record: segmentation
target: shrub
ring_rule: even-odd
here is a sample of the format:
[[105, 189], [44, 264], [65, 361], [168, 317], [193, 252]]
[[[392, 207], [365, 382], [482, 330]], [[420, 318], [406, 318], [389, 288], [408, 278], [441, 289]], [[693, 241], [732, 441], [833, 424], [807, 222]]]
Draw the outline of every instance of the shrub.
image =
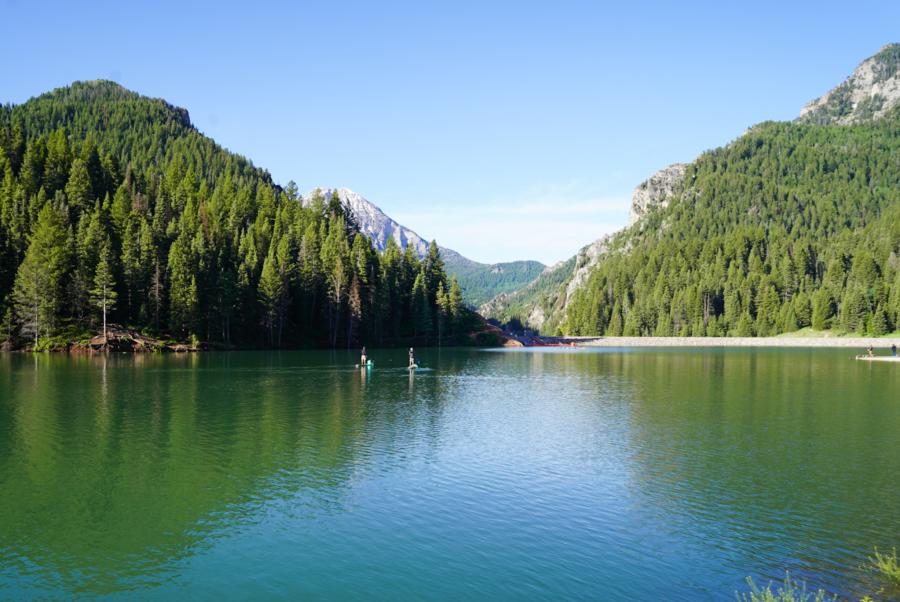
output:
[[865, 567], [882, 576], [896, 585], [900, 585], [900, 565], [898, 562], [897, 549], [893, 548], [890, 554], [881, 554], [876, 547], [874, 553], [874, 557], [869, 558], [869, 564]]
[[771, 581], [764, 589], [757, 586], [751, 576], [746, 579], [750, 589], [750, 593], [736, 593], [738, 602], [824, 602], [828, 600], [837, 600], [837, 596], [827, 597], [826, 592], [820, 589], [813, 593], [807, 591], [805, 583], [799, 583], [791, 579], [790, 574], [786, 573], [784, 582], [773, 592]]

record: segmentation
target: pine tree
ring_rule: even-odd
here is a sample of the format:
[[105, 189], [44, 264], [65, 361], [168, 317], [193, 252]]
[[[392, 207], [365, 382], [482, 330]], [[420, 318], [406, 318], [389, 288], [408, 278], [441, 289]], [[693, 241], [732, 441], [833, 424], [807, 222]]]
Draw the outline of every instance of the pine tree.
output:
[[194, 334], [196, 323], [196, 311], [199, 298], [196, 277], [196, 271], [193, 266], [188, 239], [183, 235], [178, 237], [172, 245], [168, 259], [168, 266], [167, 271], [169, 283], [169, 319], [170, 326], [177, 334]]
[[17, 272], [13, 294], [16, 305], [16, 313], [24, 333], [32, 335], [36, 347], [41, 335], [52, 335], [60, 317], [64, 291], [63, 287], [64, 277], [70, 267], [71, 256], [68, 244], [68, 238], [64, 218], [48, 203], [40, 212], [24, 259]]
[[412, 290], [413, 304], [414, 336], [426, 336], [431, 333], [432, 327], [431, 307], [428, 299], [429, 295], [425, 282], [425, 273], [423, 268], [416, 277]]
[[450, 282], [450, 286], [448, 294], [448, 310], [452, 329], [456, 334], [463, 328], [461, 323], [464, 307], [462, 292], [461, 287], [456, 277], [452, 277]]
[[107, 315], [115, 306], [117, 296], [111, 262], [111, 243], [107, 240], [102, 247], [93, 282], [94, 286], [90, 291], [93, 304], [101, 311], [104, 343], [108, 343], [107, 320]]
[[884, 336], [888, 331], [888, 327], [887, 318], [884, 310], [880, 305], [872, 315], [869, 327], [869, 333], [873, 336]]
[[444, 281], [444, 263], [438, 246], [436, 241], [432, 240], [429, 245], [427, 254], [422, 263], [422, 267], [424, 272], [424, 284], [430, 295], [435, 295], [439, 284], [446, 284]]
[[272, 252], [265, 259], [258, 287], [260, 298], [264, 308], [265, 322], [268, 332], [269, 345], [274, 344], [274, 330], [276, 322], [276, 316], [284, 290], [284, 284], [279, 276], [275, 258]]
[[69, 204], [76, 212], [80, 213], [90, 207], [92, 192], [90, 175], [84, 161], [77, 157], [72, 163], [65, 189], [67, 199]]
[[624, 328], [624, 322], [622, 316], [621, 304], [616, 300], [613, 307], [612, 314], [606, 334], [613, 337], [622, 336]]
[[450, 297], [445, 291], [443, 282], [439, 282], [436, 296], [437, 318], [438, 344], [440, 346], [442, 342], [445, 326], [450, 316]]
[[346, 238], [345, 225], [343, 219], [339, 217], [330, 227], [326, 238], [321, 249], [321, 258], [326, 277], [328, 294], [331, 305], [330, 319], [331, 347], [337, 346], [337, 339], [340, 328], [340, 318], [343, 311], [350, 271], [349, 267], [349, 246]]
[[745, 310], [740, 317], [734, 332], [734, 336], [741, 337], [750, 337], [754, 335], [753, 328], [753, 321], [749, 312]]
[[815, 294], [813, 298], [812, 317], [812, 328], [819, 331], [827, 329], [830, 325], [830, 320], [833, 315], [833, 303], [830, 293], [824, 288], [820, 288]]
[[779, 315], [779, 300], [778, 295], [775, 289], [772, 285], [767, 284], [758, 290], [756, 302], [757, 310], [755, 330], [758, 337], [770, 336], [776, 332], [777, 328], [776, 322]]

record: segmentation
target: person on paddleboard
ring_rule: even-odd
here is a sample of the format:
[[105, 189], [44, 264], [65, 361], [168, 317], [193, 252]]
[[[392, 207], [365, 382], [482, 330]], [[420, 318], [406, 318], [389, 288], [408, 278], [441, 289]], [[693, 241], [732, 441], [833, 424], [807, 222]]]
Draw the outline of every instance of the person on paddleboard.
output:
[[361, 356], [360, 365], [364, 367], [367, 363], [367, 355], [365, 346], [363, 346], [361, 352]]
[[414, 350], [411, 346], [409, 349], [409, 368], [413, 368], [417, 366], [416, 365], [414, 354]]

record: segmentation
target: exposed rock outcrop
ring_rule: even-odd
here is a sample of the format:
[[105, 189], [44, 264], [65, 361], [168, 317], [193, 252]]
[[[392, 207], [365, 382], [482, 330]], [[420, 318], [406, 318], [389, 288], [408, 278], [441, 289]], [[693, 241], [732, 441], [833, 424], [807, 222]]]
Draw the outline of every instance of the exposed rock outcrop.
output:
[[827, 124], [845, 125], [882, 117], [900, 103], [900, 44], [891, 44], [882, 48], [877, 54], [862, 62], [846, 80], [823, 96], [810, 102], [801, 110], [798, 121], [822, 125]]
[[674, 163], [660, 170], [636, 187], [633, 192], [629, 218], [629, 226], [633, 225], [651, 209], [655, 207], [665, 208], [668, 204], [670, 198], [675, 194], [676, 190], [683, 180], [687, 165], [682, 163]]

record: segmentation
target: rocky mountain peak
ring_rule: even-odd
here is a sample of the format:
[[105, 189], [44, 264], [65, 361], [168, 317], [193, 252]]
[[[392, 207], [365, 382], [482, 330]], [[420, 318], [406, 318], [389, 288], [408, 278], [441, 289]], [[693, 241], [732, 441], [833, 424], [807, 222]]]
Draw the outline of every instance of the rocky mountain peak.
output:
[[634, 224], [653, 207], [666, 207], [671, 196], [673, 196], [677, 188], [683, 180], [687, 165], [682, 163], [674, 163], [660, 170], [636, 187], [633, 193], [629, 217], [629, 226]]
[[[419, 257], [423, 257], [427, 254], [428, 243], [415, 232], [399, 224], [384, 213], [381, 209], [361, 195], [347, 188], [318, 188], [327, 202], [334, 194], [354, 218], [361, 231], [371, 240], [376, 249], [383, 251], [386, 247], [389, 239], [393, 238], [401, 249], [405, 249], [408, 245], [412, 245]], [[312, 198], [315, 191], [303, 196], [306, 200]]]
[[798, 121], [822, 125], [833, 124], [846, 125], [882, 117], [900, 103], [900, 44], [894, 43], [883, 47], [877, 54], [863, 61], [846, 80], [823, 96], [807, 104], [801, 111]]

